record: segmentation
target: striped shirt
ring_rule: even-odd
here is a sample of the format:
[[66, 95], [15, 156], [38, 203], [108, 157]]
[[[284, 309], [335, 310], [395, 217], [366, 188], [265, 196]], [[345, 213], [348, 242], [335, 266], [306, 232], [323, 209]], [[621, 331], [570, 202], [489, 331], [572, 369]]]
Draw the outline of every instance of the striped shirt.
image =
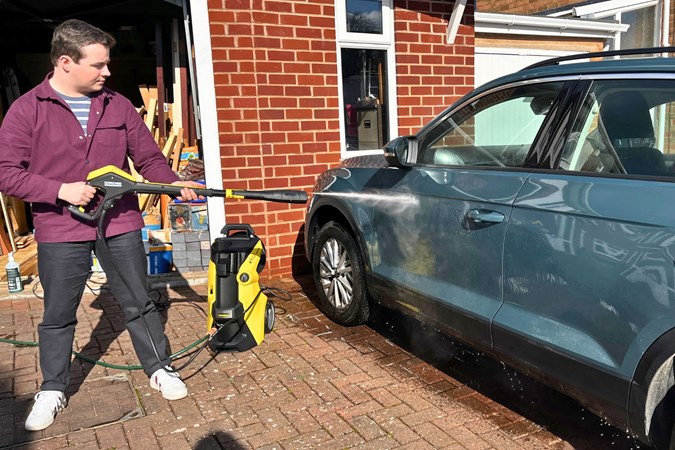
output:
[[69, 106], [76, 117], [82, 128], [85, 136], [87, 136], [87, 128], [88, 118], [90, 110], [91, 104], [91, 100], [89, 96], [75, 97], [67, 96], [59, 93], [59, 95]]

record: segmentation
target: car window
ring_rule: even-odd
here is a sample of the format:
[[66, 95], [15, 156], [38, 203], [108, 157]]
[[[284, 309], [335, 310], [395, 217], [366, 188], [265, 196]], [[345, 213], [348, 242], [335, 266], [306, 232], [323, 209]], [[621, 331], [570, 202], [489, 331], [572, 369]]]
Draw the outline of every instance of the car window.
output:
[[563, 86], [563, 82], [553, 82], [507, 88], [481, 97], [462, 107], [420, 137], [417, 162], [422, 164], [476, 166], [522, 167], [531, 146], [546, 116]]
[[646, 176], [675, 176], [675, 128], [671, 125], [675, 103], [675, 80], [601, 80], [594, 82], [576, 120], [562, 155], [559, 168], [565, 170], [598, 173], [608, 173]]

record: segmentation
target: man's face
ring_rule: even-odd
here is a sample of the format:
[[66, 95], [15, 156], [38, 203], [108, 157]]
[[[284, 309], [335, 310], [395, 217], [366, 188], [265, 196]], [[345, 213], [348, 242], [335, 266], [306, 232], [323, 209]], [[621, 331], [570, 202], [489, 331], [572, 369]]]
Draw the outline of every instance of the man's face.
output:
[[90, 44], [81, 49], [82, 56], [77, 63], [68, 57], [69, 80], [72, 89], [80, 94], [85, 95], [95, 92], [100, 91], [103, 87], [106, 80], [111, 74], [108, 68], [109, 58], [109, 49], [101, 44]]

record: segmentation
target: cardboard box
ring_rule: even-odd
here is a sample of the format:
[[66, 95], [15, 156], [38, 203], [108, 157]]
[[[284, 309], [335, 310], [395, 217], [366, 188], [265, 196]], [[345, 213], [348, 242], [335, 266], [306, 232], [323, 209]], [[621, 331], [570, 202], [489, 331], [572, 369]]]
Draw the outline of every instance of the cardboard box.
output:
[[142, 229], [142, 239], [147, 242], [149, 238], [149, 231], [161, 229], [161, 214], [157, 212], [143, 212], [142, 215], [145, 226]]
[[148, 231], [148, 242], [153, 245], [171, 244], [171, 229], [152, 229]]
[[150, 233], [154, 230], [158, 230], [162, 227], [161, 226], [160, 224], [154, 224], [150, 225], [146, 225], [141, 229], [143, 242], [144, 241], [149, 241], [150, 235]]

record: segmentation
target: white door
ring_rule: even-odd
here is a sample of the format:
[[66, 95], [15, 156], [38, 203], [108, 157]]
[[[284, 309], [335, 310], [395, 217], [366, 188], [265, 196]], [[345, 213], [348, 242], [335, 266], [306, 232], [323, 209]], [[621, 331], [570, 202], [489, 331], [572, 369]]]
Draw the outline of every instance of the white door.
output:
[[504, 75], [517, 71], [530, 65], [547, 59], [581, 52], [558, 51], [535, 49], [475, 47], [475, 87], [480, 86], [492, 80]]

